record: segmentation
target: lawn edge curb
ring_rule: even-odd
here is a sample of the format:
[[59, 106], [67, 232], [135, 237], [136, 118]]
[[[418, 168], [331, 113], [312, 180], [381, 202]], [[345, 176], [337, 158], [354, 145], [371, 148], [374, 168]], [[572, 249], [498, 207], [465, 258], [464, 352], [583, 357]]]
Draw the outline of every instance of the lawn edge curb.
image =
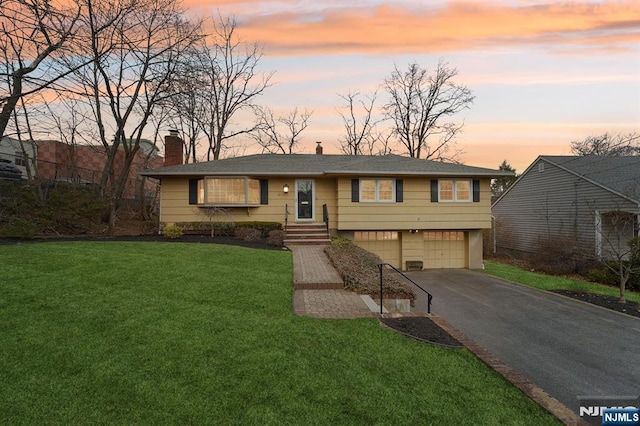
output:
[[441, 317], [432, 314], [428, 317], [461, 343], [480, 360], [503, 377], [527, 396], [555, 417], [565, 425], [570, 426], [581, 426], [588, 424], [579, 417], [571, 410], [559, 401], [547, 393], [529, 380], [523, 375], [508, 365], [499, 358], [469, 338], [463, 333], [458, 330]]

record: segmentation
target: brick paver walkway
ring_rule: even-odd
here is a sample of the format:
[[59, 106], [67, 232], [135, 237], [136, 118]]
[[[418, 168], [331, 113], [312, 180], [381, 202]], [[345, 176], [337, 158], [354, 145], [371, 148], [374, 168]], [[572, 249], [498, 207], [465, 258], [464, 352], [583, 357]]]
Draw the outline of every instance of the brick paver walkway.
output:
[[375, 313], [371, 311], [358, 294], [344, 290], [330, 289], [323, 290], [294, 290], [294, 312], [298, 315], [320, 318], [351, 318], [374, 317]]
[[293, 307], [295, 314], [319, 318], [350, 318], [371, 317], [375, 315], [364, 302], [358, 294], [342, 289], [343, 282], [336, 270], [331, 264], [324, 251], [325, 246], [305, 245], [288, 247], [292, 251], [293, 259], [294, 287]]
[[324, 251], [325, 246], [311, 245], [290, 246], [293, 256], [294, 284], [337, 284], [337, 287], [341, 287], [343, 282], [340, 276], [330, 262]]

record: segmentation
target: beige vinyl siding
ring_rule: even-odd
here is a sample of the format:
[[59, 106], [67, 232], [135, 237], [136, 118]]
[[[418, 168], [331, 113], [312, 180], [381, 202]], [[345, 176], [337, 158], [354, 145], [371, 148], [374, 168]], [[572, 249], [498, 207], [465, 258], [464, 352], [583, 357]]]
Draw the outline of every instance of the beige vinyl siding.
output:
[[406, 261], [422, 261], [424, 264], [424, 244], [421, 232], [402, 232], [402, 267], [406, 270]]
[[[288, 203], [290, 213], [289, 220], [294, 221], [295, 217], [295, 179], [289, 178], [268, 178], [268, 204], [250, 207], [225, 208], [225, 212], [233, 221], [267, 221], [284, 223], [285, 213], [285, 207]], [[160, 221], [167, 224], [179, 222], [191, 222], [208, 221], [208, 218], [200, 213], [202, 209], [196, 205], [189, 205], [189, 178], [163, 178], [161, 186], [161, 200]], [[315, 209], [317, 221], [322, 221], [322, 205], [327, 204], [330, 216], [334, 218], [336, 213], [335, 190], [335, 179], [315, 179], [316, 192]], [[282, 191], [285, 183], [289, 185], [290, 191], [286, 194]]]
[[490, 179], [484, 179], [480, 181], [480, 202], [449, 202], [445, 203], [431, 202], [430, 195], [430, 179], [424, 178], [404, 178], [403, 179], [403, 202], [397, 203], [373, 203], [351, 202], [351, 179], [343, 178], [338, 180], [338, 202], [337, 206], [338, 220], [338, 230], [365, 230], [369, 229], [390, 230], [433, 229], [487, 229], [491, 227], [490, 199]]
[[[604, 212], [613, 210], [638, 211], [637, 205], [603, 188], [541, 159], [527, 170], [514, 185], [492, 208], [492, 212], [496, 219], [496, 238], [498, 248], [526, 252], [535, 252], [540, 248], [540, 241], [548, 240], [552, 242], [575, 245], [591, 253], [595, 253], [595, 238], [596, 234], [594, 217], [596, 211]], [[538, 165], [544, 163], [544, 171], [539, 171]]]
[[471, 230], [467, 232], [467, 268], [472, 269], [483, 269], [483, 230]]
[[329, 222], [330, 228], [335, 229], [336, 225], [335, 221], [336, 219], [336, 189], [337, 187], [335, 179], [315, 179], [316, 202], [314, 207], [316, 220], [317, 222], [321, 222], [323, 218], [323, 204], [326, 204], [328, 209], [330, 224]]

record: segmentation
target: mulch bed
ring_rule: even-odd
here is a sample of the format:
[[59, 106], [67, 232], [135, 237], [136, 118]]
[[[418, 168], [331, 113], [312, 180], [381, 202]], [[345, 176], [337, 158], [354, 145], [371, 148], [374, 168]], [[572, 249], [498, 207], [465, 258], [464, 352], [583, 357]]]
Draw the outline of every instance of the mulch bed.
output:
[[598, 294], [583, 292], [577, 292], [566, 290], [551, 290], [551, 292], [563, 295], [572, 298], [596, 305], [612, 310], [640, 318], [640, 303], [629, 301], [625, 303], [620, 303], [618, 297], [609, 296]]
[[463, 346], [459, 341], [454, 338], [427, 317], [401, 317], [399, 318], [380, 318], [380, 321], [387, 326], [401, 333], [418, 340], [425, 342], [448, 347], [462, 348]]

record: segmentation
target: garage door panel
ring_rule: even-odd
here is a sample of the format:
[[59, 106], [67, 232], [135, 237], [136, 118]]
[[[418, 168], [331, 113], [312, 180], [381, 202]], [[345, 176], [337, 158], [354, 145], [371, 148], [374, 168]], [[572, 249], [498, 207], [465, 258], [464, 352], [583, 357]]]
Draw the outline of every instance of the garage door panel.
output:
[[425, 255], [425, 261], [424, 259], [425, 268], [462, 268], [466, 267], [466, 240], [462, 231], [427, 231], [424, 233]]
[[397, 232], [354, 232], [354, 241], [356, 245], [379, 256], [383, 261], [396, 267], [400, 267], [400, 259], [401, 247], [399, 238]]

